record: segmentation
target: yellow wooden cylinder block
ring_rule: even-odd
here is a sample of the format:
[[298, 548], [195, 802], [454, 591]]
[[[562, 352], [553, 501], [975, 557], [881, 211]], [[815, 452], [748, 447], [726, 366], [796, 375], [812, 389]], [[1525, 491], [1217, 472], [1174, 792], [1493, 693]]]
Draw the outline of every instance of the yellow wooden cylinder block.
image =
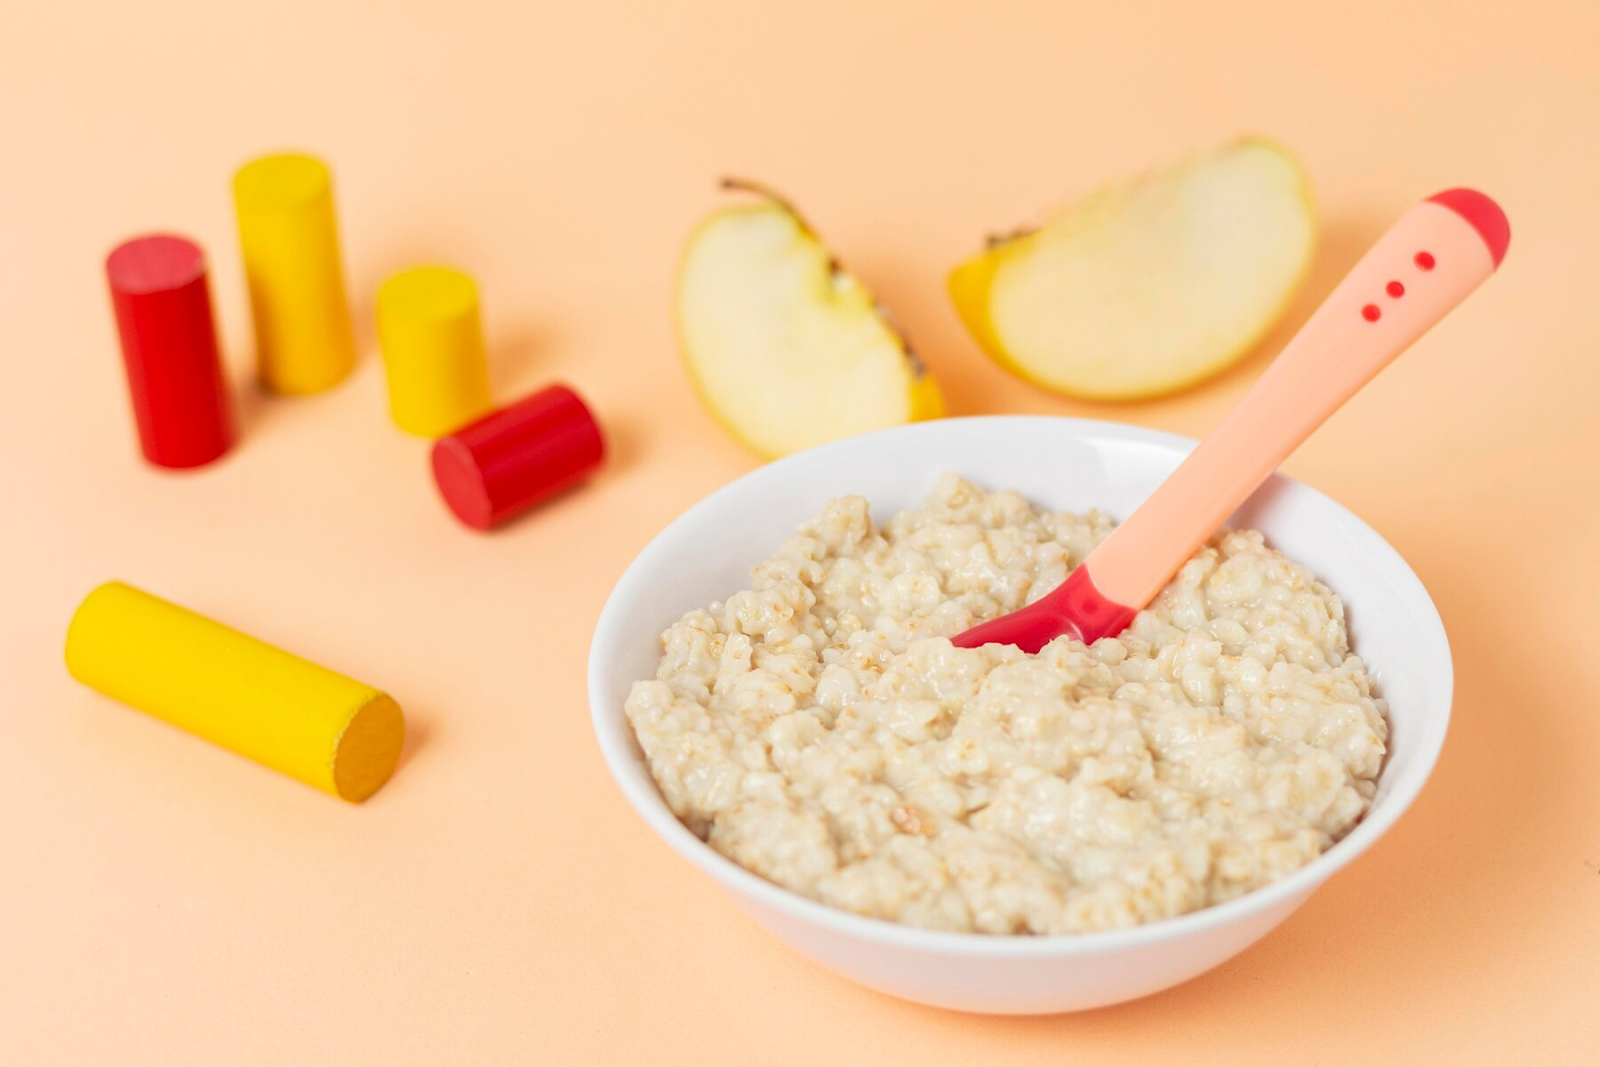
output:
[[233, 187], [242, 253], [254, 323], [259, 381], [267, 391], [283, 394], [309, 394], [326, 390], [344, 379], [354, 366], [355, 348], [337, 232], [331, 174], [320, 160], [300, 154], [279, 154], [256, 159], [236, 172]]
[[443, 437], [487, 413], [492, 407], [477, 288], [470, 276], [446, 267], [419, 267], [393, 276], [381, 287], [376, 300], [377, 331], [385, 366], [392, 419], [404, 431], [430, 438]]
[[123, 583], [110, 582], [93, 591], [79, 607], [69, 627], [65, 656], [71, 676], [92, 688], [343, 799], [360, 802], [377, 790], [392, 774], [404, 740], [404, 720], [399, 706], [386, 694]]

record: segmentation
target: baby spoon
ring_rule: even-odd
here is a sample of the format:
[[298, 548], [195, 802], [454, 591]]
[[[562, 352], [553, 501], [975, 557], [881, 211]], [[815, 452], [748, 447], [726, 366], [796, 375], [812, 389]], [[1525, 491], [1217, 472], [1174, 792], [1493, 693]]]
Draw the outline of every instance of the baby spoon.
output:
[[1323, 303], [1218, 428], [1052, 592], [1024, 608], [965, 631], [952, 641], [958, 648], [1011, 643], [1032, 654], [1058, 636], [1069, 635], [1088, 643], [1120, 633], [1199, 547], [1321, 423], [1496, 270], [1509, 244], [1509, 222], [1497, 203], [1480, 192], [1459, 188], [1442, 192], [1415, 206], [1386, 232]]

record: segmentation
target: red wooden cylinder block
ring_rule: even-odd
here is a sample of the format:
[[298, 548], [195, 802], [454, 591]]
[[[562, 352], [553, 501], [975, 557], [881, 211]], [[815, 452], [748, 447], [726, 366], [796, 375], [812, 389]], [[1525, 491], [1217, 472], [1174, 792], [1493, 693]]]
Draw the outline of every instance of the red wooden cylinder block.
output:
[[168, 468], [189, 468], [209, 463], [227, 451], [233, 440], [233, 422], [217, 344], [203, 251], [188, 239], [170, 235], [152, 235], [132, 239], [112, 250], [105, 263], [142, 452], [149, 463]]
[[605, 451], [600, 429], [583, 401], [569, 388], [555, 384], [436, 441], [431, 455], [436, 483], [448, 506], [464, 524], [484, 531], [579, 482], [600, 465]]

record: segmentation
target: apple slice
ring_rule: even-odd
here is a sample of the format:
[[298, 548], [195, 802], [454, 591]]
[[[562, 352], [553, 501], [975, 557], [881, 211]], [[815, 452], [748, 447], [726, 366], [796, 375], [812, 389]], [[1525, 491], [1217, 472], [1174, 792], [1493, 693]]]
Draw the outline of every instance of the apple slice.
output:
[[718, 210], [694, 232], [683, 259], [675, 292], [679, 343], [691, 382], [713, 416], [741, 442], [766, 458], [773, 458], [829, 440], [943, 414], [939, 389], [865, 288], [837, 264], [811, 228], [785, 200], [758, 186], [730, 180], [723, 187], [756, 193], [762, 199]]
[[1315, 219], [1306, 178], [1296, 161], [1277, 145], [1249, 139], [1187, 158], [1170, 168], [1101, 190], [1050, 218], [1041, 228], [993, 240], [987, 250], [955, 269], [948, 282], [956, 308], [983, 349], [1002, 365], [1045, 388], [1086, 399], [1133, 400], [1170, 393], [1217, 374], [1245, 355], [1284, 313], [1308, 270], [1315, 243]]

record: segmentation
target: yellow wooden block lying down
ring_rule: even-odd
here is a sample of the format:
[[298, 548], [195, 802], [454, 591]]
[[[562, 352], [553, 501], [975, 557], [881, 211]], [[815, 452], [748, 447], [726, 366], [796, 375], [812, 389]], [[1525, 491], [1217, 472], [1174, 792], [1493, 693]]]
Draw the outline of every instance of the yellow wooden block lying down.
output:
[[94, 589], [78, 609], [67, 632], [66, 660], [71, 676], [99, 691], [348, 801], [362, 801], [391, 776], [404, 740], [404, 720], [400, 708], [389, 695], [118, 581]]

